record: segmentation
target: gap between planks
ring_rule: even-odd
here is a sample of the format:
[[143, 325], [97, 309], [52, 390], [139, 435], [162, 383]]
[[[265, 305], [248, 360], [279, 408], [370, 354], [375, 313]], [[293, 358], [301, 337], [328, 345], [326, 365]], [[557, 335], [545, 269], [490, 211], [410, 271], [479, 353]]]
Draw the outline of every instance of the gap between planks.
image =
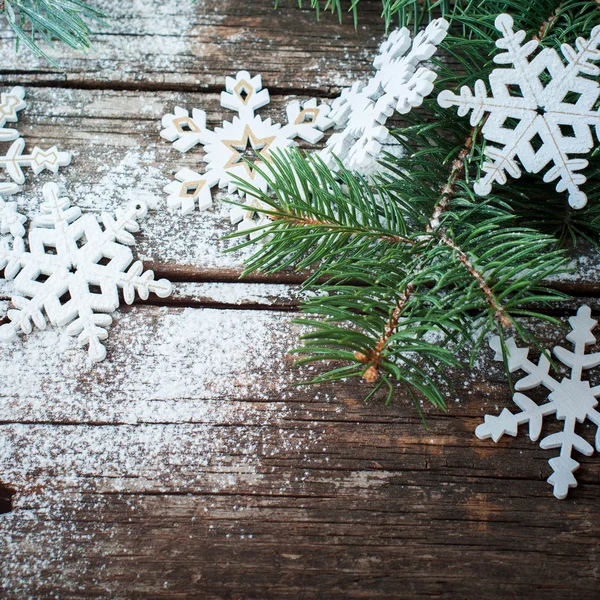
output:
[[[7, 87], [19, 85], [29, 88], [50, 88], [85, 91], [105, 91], [142, 93], [155, 92], [192, 93], [203, 95], [220, 94], [224, 88], [224, 84], [206, 85], [200, 85], [196, 83], [184, 83], [178, 84], [154, 82], [133, 82], [129, 81], [119, 82], [115, 81], [105, 82], [66, 81], [60, 80], [28, 81], [25, 85], [19, 77], [23, 75], [30, 75], [35, 72], [14, 72], [0, 69], [0, 82], [3, 87]], [[295, 96], [303, 98], [312, 98], [316, 96], [325, 100], [331, 100], [337, 97], [343, 88], [339, 86], [324, 88], [314, 88], [287, 86], [267, 85], [271, 97], [284, 96]], [[48, 72], [40, 72], [39, 73], [47, 76]], [[229, 75], [234, 76], [235, 72]]]

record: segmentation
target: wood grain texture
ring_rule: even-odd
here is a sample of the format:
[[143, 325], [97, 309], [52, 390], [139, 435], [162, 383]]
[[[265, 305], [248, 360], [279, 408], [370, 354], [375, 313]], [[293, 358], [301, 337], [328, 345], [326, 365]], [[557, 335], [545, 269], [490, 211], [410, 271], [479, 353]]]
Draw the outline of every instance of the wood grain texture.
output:
[[[0, 373], [0, 598], [138, 598], [267, 599], [299, 598], [596, 599], [600, 593], [599, 553], [600, 517], [600, 458], [582, 456], [577, 487], [564, 502], [556, 500], [547, 481], [551, 451], [543, 451], [523, 433], [495, 444], [472, 434], [485, 415], [511, 406], [510, 391], [501, 368], [486, 351], [472, 370], [453, 373], [447, 413], [426, 408], [427, 430], [405, 391], [398, 388], [393, 406], [383, 406], [380, 397], [365, 405], [366, 388], [354, 381], [311, 388], [294, 386], [318, 371], [295, 368], [288, 352], [302, 331], [294, 322], [304, 274], [255, 275], [239, 283], [244, 253], [223, 253], [229, 244], [220, 238], [231, 231], [221, 191], [212, 210], [181, 218], [165, 210], [162, 188], [180, 167], [202, 165], [201, 149], [182, 155], [158, 137], [160, 116], [177, 105], [206, 109], [210, 127], [231, 116], [219, 106], [218, 95], [225, 77], [242, 68], [261, 73], [273, 100], [260, 114], [282, 120], [285, 103], [294, 96], [332, 97], [340, 87], [369, 74], [373, 52], [381, 38], [380, 3], [364, 0], [359, 30], [326, 14], [320, 24], [291, 0], [274, 14], [271, 1], [200, 0], [195, 3], [140, 1], [103, 3], [112, 18], [110, 30], [96, 25], [95, 50], [85, 57], [58, 47], [52, 52], [65, 68], [59, 71], [23, 53], [12, 59], [12, 35], [0, 25], [0, 86], [26, 85], [29, 102], [18, 123], [29, 147], [58, 145], [74, 152], [73, 164], [57, 176], [30, 177], [18, 200], [22, 211], [32, 217], [39, 205], [41, 184], [54, 178], [83, 210], [108, 211], [140, 197], [153, 206], [137, 239], [136, 253], [160, 275], [176, 281], [173, 297], [119, 309], [109, 332], [107, 360], [95, 366], [63, 331], [36, 332], [1, 349]], [[600, 315], [597, 253], [579, 253], [574, 274], [554, 284], [581, 296]], [[532, 324], [544, 344], [550, 347], [565, 331]], [[7, 287], [0, 285], [0, 320], [8, 307]], [[563, 319], [574, 312], [577, 300], [556, 308]], [[594, 431], [582, 425], [581, 433], [591, 442]]]
[[199, 0], [194, 3], [168, 1], [162, 3], [139, 0], [127, 3], [111, 0], [102, 3], [102, 9], [111, 16], [110, 27], [95, 26], [94, 51], [84, 55], [58, 47], [48, 53], [63, 67], [59, 70], [24, 53], [12, 60], [14, 36], [6, 27], [0, 30], [0, 56], [12, 58], [1, 62], [4, 80], [36, 85], [74, 87], [100, 87], [123, 89], [215, 90], [220, 89], [223, 75], [241, 69], [262, 73], [273, 81], [271, 85], [279, 90], [318, 89], [327, 94], [336, 93], [339, 88], [350, 84], [370, 65], [384, 29], [378, 2], [364, 2], [360, 26], [355, 31], [349, 19], [341, 26], [335, 16], [326, 13], [317, 25], [312, 10], [299, 10], [295, 0], [284, 2], [278, 12], [273, 13], [273, 1]]
[[[29, 383], [21, 390], [10, 378], [2, 380], [0, 428], [5, 450], [1, 462], [4, 480], [17, 490], [13, 511], [0, 519], [4, 545], [0, 550], [6, 597], [96, 597], [321, 598], [324, 590], [333, 598], [529, 597], [538, 598], [593, 598], [597, 591], [599, 458], [584, 459], [578, 474], [580, 485], [564, 503], [555, 500], [546, 481], [549, 455], [523, 436], [496, 444], [476, 439], [472, 432], [485, 412], [495, 412], [510, 399], [502, 371], [486, 357], [473, 372], [455, 374], [457, 394], [449, 397], [449, 412], [426, 410], [430, 430], [423, 428], [408, 397], [399, 390], [393, 407], [362, 403], [364, 390], [352, 383], [295, 390], [291, 384], [310, 373], [292, 371], [286, 349], [299, 333], [286, 312], [136, 307], [119, 311], [110, 335], [107, 362], [93, 367], [57, 333], [37, 333], [7, 350], [0, 363], [4, 373], [26, 372]], [[555, 339], [557, 330], [538, 331], [544, 341]], [[583, 434], [591, 440], [592, 429], [583, 427]], [[242, 338], [237, 353], [231, 346]]]

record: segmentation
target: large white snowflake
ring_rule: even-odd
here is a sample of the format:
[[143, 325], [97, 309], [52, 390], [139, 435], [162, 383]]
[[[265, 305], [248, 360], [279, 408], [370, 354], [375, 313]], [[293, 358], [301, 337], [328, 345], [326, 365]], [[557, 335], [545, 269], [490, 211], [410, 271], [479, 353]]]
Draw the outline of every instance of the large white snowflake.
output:
[[24, 154], [25, 141], [19, 136], [19, 132], [15, 129], [5, 127], [7, 122], [18, 122], [18, 112], [26, 107], [25, 99], [25, 90], [21, 87], [14, 87], [10, 92], [0, 94], [0, 142], [13, 142], [4, 156], [0, 155], [0, 167], [5, 169], [12, 182], [0, 182], [0, 194], [5, 195], [18, 191], [18, 185], [23, 184], [25, 180], [23, 168], [28, 167], [36, 174], [46, 169], [56, 173], [61, 166], [67, 166], [70, 162], [71, 158], [69, 153], [59, 151], [55, 146], [45, 151], [35, 146], [30, 154]]
[[445, 38], [449, 25], [445, 19], [436, 19], [414, 37], [413, 41], [407, 28], [396, 30], [380, 45], [380, 53], [373, 61], [376, 72], [368, 82], [356, 82], [333, 101], [330, 116], [336, 127], [344, 130], [330, 137], [325, 148], [320, 152], [320, 156], [330, 168], [335, 169], [337, 165], [336, 156], [346, 168], [362, 174], [370, 174], [377, 170], [382, 147], [396, 143], [384, 124], [395, 110], [404, 115], [414, 107], [421, 105], [424, 98], [431, 93], [437, 74], [430, 69], [420, 65], [434, 54], [439, 43]]
[[494, 62], [512, 66], [493, 70], [489, 78], [493, 97], [488, 97], [485, 83], [481, 80], [476, 81], [473, 92], [466, 86], [462, 86], [459, 97], [447, 89], [439, 94], [438, 101], [442, 107], [458, 106], [458, 115], [463, 116], [471, 111], [470, 123], [474, 126], [487, 115], [482, 131], [484, 137], [489, 143], [484, 151], [488, 160], [482, 165], [483, 175], [474, 187], [476, 193], [483, 196], [490, 193], [493, 182], [506, 183], [508, 174], [516, 178], [520, 177], [522, 168], [529, 173], [539, 173], [552, 163], [542, 179], [546, 182], [558, 180], [556, 188], [559, 192], [567, 190], [569, 194], [569, 204], [574, 208], [582, 208], [587, 202], [586, 194], [579, 188], [587, 179], [581, 171], [589, 164], [584, 158], [571, 158], [571, 154], [588, 154], [594, 146], [592, 128], [600, 137], [600, 114], [597, 104], [600, 93], [600, 85], [593, 79], [600, 74], [600, 68], [593, 63], [600, 60], [600, 26], [594, 28], [589, 39], [577, 38], [576, 49], [566, 43], [560, 46], [566, 65], [555, 49], [545, 48], [531, 60], [539, 45], [539, 41], [531, 40], [522, 45], [527, 33], [523, 31], [513, 32], [513, 19], [507, 14], [500, 14], [494, 24], [503, 37], [496, 41], [497, 47], [506, 51], [494, 57]]
[[[582, 305], [575, 316], [569, 319], [572, 330], [565, 338], [574, 345], [574, 352], [559, 346], [554, 347], [553, 352], [559, 361], [571, 369], [570, 376], [558, 381], [549, 374], [550, 360], [542, 353], [537, 365], [527, 359], [528, 349], [517, 347], [512, 337], [507, 342], [509, 372], [523, 370], [529, 375], [516, 383], [513, 401], [522, 411], [513, 415], [506, 407], [499, 416], [486, 415], [483, 424], [478, 426], [475, 433], [481, 439], [492, 438], [495, 443], [505, 434], [516, 436], [519, 425], [529, 423], [529, 438], [535, 442], [540, 436], [544, 417], [554, 414], [565, 423], [562, 430], [541, 439], [540, 447], [544, 449], [560, 448], [560, 455], [548, 461], [554, 472], [547, 480], [554, 486], [554, 495], [560, 499], [566, 498], [569, 488], [578, 486], [573, 474], [580, 464], [570, 456], [574, 449], [585, 455], [593, 454], [594, 449], [586, 440], [575, 432], [576, 423], [588, 420], [596, 425], [595, 447], [600, 452], [600, 414], [596, 409], [600, 395], [600, 384], [592, 387], [589, 381], [582, 380], [582, 371], [600, 365], [600, 352], [586, 354], [586, 346], [596, 344], [596, 339], [592, 332], [597, 323], [591, 316], [590, 308]], [[549, 390], [547, 403], [540, 405], [521, 392], [532, 389], [541, 385]], [[494, 337], [489, 343], [496, 353], [495, 360], [502, 360], [502, 351], [499, 337]]]
[[45, 329], [48, 319], [53, 326], [68, 326], [67, 333], [79, 336], [80, 345], [88, 345], [89, 356], [95, 361], [103, 360], [107, 351], [101, 343], [108, 335], [106, 330], [112, 320], [109, 314], [119, 307], [119, 290], [122, 290], [125, 302], [131, 305], [137, 292], [142, 299], [147, 299], [150, 291], [163, 298], [171, 293], [171, 284], [166, 280], [155, 281], [153, 271], [144, 271], [141, 261], [134, 262], [130, 246], [136, 242], [132, 234], [140, 229], [137, 221], [146, 215], [146, 207], [141, 203], [116, 212], [115, 218], [104, 212], [99, 220], [91, 213], [82, 214], [80, 208], [70, 205], [69, 198], [60, 198], [56, 183], [47, 183], [43, 189], [45, 201], [29, 232], [27, 250], [24, 238], [19, 236], [23, 221], [14, 217], [14, 207], [0, 206], [3, 230], [13, 232], [12, 244], [5, 238], [0, 246], [0, 270], [4, 269], [4, 278], [13, 281], [14, 294], [11, 299], [14, 308], [8, 311], [9, 322], [0, 327], [0, 339], [7, 341], [13, 340], [19, 332], [30, 333], [34, 324], [40, 329]]
[[[167, 203], [170, 208], [179, 209], [183, 215], [192, 212], [196, 206], [202, 211], [212, 206], [211, 188], [217, 185], [231, 193], [237, 192], [243, 197], [243, 192], [238, 189], [236, 176], [266, 192], [267, 186], [265, 179], [242, 159], [247, 158], [259, 167], [271, 161], [271, 152], [289, 147], [297, 137], [314, 144], [322, 138], [326, 129], [332, 126], [332, 122], [328, 117], [330, 106], [319, 104], [315, 98], [304, 102], [291, 102], [287, 107], [287, 124], [283, 126], [256, 115], [255, 111], [269, 103], [270, 97], [267, 89], [263, 89], [260, 75], [253, 77], [246, 71], [239, 71], [235, 77], [226, 77], [226, 90], [221, 93], [221, 105], [225, 108], [238, 112], [231, 122], [224, 121], [222, 127], [217, 127], [212, 131], [206, 127], [206, 112], [194, 108], [191, 115], [184, 108], [176, 107], [173, 113], [163, 116], [161, 136], [172, 142], [176, 149], [185, 152], [198, 144], [204, 145], [206, 167], [203, 173], [186, 168], [176, 173], [176, 180], [164, 188], [169, 194]], [[248, 228], [251, 217], [251, 210], [231, 210], [232, 223], [240, 223], [240, 228]], [[253, 228], [258, 224], [252, 221]]]

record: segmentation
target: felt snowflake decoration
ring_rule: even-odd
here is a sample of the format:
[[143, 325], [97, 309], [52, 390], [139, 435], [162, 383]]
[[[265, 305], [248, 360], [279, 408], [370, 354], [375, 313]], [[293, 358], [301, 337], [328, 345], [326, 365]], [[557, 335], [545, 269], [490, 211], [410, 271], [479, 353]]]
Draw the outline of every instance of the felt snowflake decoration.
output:
[[[564, 500], [570, 487], [577, 487], [577, 482], [573, 474], [580, 464], [570, 456], [574, 449], [585, 455], [591, 455], [594, 449], [586, 440], [575, 432], [576, 423], [588, 420], [597, 426], [595, 440], [596, 450], [600, 451], [600, 414], [596, 409], [600, 395], [600, 384], [592, 387], [588, 381], [582, 379], [582, 371], [600, 365], [600, 352], [586, 355], [586, 346], [595, 345], [596, 339], [592, 332], [597, 323], [591, 316], [590, 308], [582, 305], [575, 316], [569, 319], [572, 330], [565, 338], [574, 345], [574, 350], [570, 351], [560, 346], [554, 347], [553, 353], [560, 362], [571, 369], [570, 375], [559, 381], [549, 374], [550, 362], [542, 353], [537, 365], [528, 359], [528, 349], [517, 347], [512, 337], [506, 342], [509, 372], [523, 370], [529, 375], [516, 383], [513, 401], [522, 411], [514, 414], [505, 408], [499, 416], [486, 415], [483, 424], [478, 426], [475, 433], [481, 439], [492, 438], [495, 443], [505, 434], [516, 436], [519, 425], [528, 423], [530, 440], [536, 441], [540, 435], [544, 417], [554, 414], [559, 419], [564, 421], [563, 429], [542, 439], [539, 446], [544, 449], [560, 448], [560, 455], [548, 461], [554, 472], [547, 480], [554, 486], [554, 496]], [[539, 405], [522, 392], [541, 386], [549, 390], [547, 403]], [[502, 360], [502, 351], [499, 337], [494, 337], [489, 343], [496, 353], [495, 360]]]
[[[0, 270], [4, 269], [4, 278], [13, 281], [14, 294], [11, 299], [14, 308], [8, 311], [9, 322], [0, 327], [0, 340], [12, 341], [19, 332], [30, 333], [34, 325], [44, 330], [48, 319], [53, 326], [68, 326], [67, 333], [79, 336], [79, 345], [87, 345], [89, 355], [93, 361], [103, 360], [107, 352], [101, 343], [108, 335], [106, 329], [111, 323], [110, 313], [120, 307], [119, 290], [122, 290], [125, 302], [131, 305], [137, 292], [141, 299], [147, 299], [151, 291], [163, 298], [171, 293], [171, 284], [166, 280], [155, 281], [153, 271], [144, 271], [141, 261], [134, 262], [130, 246], [136, 243], [132, 233], [139, 230], [138, 220], [146, 215], [146, 207], [142, 203], [117, 211], [115, 217], [103, 212], [99, 220], [92, 214], [84, 214], [66, 198], [59, 197], [58, 188], [55, 183], [47, 183], [43, 189], [45, 200], [41, 207], [41, 213], [34, 221], [28, 236], [28, 251], [24, 238], [19, 236], [18, 222], [10, 221], [14, 210], [2, 208], [3, 230], [7, 227], [15, 236], [11, 244], [5, 239], [0, 247]], [[10, 216], [5, 222], [4, 210]]]
[[[237, 113], [230, 122], [225, 120], [222, 127], [216, 127], [213, 131], [207, 128], [205, 111], [194, 108], [191, 113], [180, 107], [175, 108], [174, 113], [163, 116], [161, 136], [172, 142], [176, 149], [184, 153], [198, 144], [204, 145], [206, 168], [202, 173], [186, 168], [176, 173], [176, 180], [165, 187], [169, 195], [167, 202], [168, 207], [179, 210], [184, 216], [195, 209], [206, 210], [212, 205], [211, 188], [217, 185], [231, 193], [237, 192], [243, 197], [243, 192], [238, 188], [236, 176], [264, 191], [268, 190], [266, 180], [242, 159], [246, 158], [259, 167], [271, 161], [271, 152], [289, 147], [297, 137], [314, 144], [322, 138], [325, 130], [332, 126], [332, 122], [328, 117], [329, 107], [312, 99], [301, 103], [296, 100], [287, 106], [287, 124], [281, 125], [255, 114], [257, 110], [269, 103], [270, 97], [267, 89], [263, 89], [261, 75], [251, 76], [247, 71], [239, 71], [234, 78], [227, 76], [225, 84], [226, 90], [221, 93], [221, 105]], [[247, 229], [247, 222], [255, 217], [250, 210], [232, 210], [231, 217], [233, 223]]]
[[384, 124], [395, 110], [404, 115], [414, 107], [421, 105], [424, 98], [431, 93], [436, 75], [431, 69], [420, 65], [434, 54], [438, 45], [446, 36], [449, 23], [444, 19], [438, 19], [431, 22], [424, 31], [417, 34], [412, 42], [408, 28], [393, 31], [380, 48], [380, 54], [374, 59], [375, 75], [366, 83], [356, 82], [333, 101], [330, 117], [341, 132], [332, 134], [320, 156], [330, 168], [335, 169], [337, 165], [335, 156], [349, 169], [366, 175], [377, 170], [382, 146], [393, 144], [394, 140]]
[[14, 87], [10, 92], [0, 94], [0, 142], [13, 141], [4, 157], [0, 154], [0, 168], [4, 168], [14, 183], [8, 182], [0, 182], [0, 195], [6, 195], [18, 191], [18, 185], [25, 183], [24, 167], [31, 168], [36, 175], [46, 169], [56, 173], [59, 167], [69, 165], [71, 158], [69, 153], [59, 151], [55, 146], [45, 151], [35, 146], [29, 154], [24, 154], [25, 142], [19, 135], [18, 130], [4, 127], [7, 122], [16, 122], [18, 118], [17, 112], [25, 108], [25, 90], [20, 87]]
[[489, 76], [492, 97], [488, 97], [486, 86], [482, 80], [476, 81], [473, 92], [466, 86], [462, 86], [459, 97], [447, 89], [439, 94], [438, 101], [443, 108], [458, 106], [458, 115], [463, 116], [471, 111], [470, 123], [475, 126], [483, 117], [487, 117], [482, 129], [483, 136], [489, 143], [484, 151], [488, 160], [482, 166], [483, 175], [474, 187], [476, 193], [483, 196], [490, 194], [493, 182], [506, 183], [508, 175], [519, 178], [523, 169], [530, 173], [539, 173], [552, 163], [542, 178], [546, 182], [558, 181], [555, 188], [560, 192], [568, 190], [570, 206], [579, 210], [587, 203], [587, 197], [580, 187], [587, 179], [581, 172], [589, 163], [584, 159], [570, 156], [588, 154], [594, 146], [592, 128], [600, 136], [600, 114], [596, 106], [600, 93], [600, 85], [594, 80], [600, 73], [600, 68], [593, 63], [600, 60], [600, 25], [594, 28], [589, 39], [577, 38], [576, 49], [567, 44], [560, 45], [564, 61], [555, 49], [545, 48], [532, 59], [540, 43], [533, 39], [522, 45], [527, 33], [523, 31], [513, 32], [513, 19], [507, 14], [500, 14], [494, 24], [503, 36], [496, 43], [497, 47], [506, 51], [493, 57], [495, 63], [509, 67], [495, 69]]

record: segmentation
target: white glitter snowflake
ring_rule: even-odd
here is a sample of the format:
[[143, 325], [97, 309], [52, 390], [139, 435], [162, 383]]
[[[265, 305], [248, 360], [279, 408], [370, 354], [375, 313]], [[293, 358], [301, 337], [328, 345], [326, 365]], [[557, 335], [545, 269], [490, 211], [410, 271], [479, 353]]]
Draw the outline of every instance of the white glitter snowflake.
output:
[[25, 167], [31, 168], [35, 175], [46, 169], [56, 173], [61, 166], [67, 166], [70, 162], [71, 158], [69, 153], [59, 151], [55, 146], [45, 151], [35, 146], [30, 154], [24, 154], [25, 142], [20, 136], [17, 130], [4, 127], [7, 122], [16, 122], [18, 118], [17, 112], [25, 108], [26, 104], [24, 100], [25, 92], [22, 87], [15, 87], [8, 93], [1, 93], [0, 98], [0, 142], [13, 141], [4, 157], [0, 153], [0, 167], [5, 169], [14, 183], [8, 182], [0, 182], [0, 194], [5, 195], [18, 192], [18, 185], [25, 183], [25, 177], [23, 171]]
[[[179, 209], [183, 215], [192, 212], [196, 206], [203, 211], [212, 205], [211, 188], [217, 185], [231, 193], [237, 192], [243, 197], [243, 192], [238, 189], [236, 176], [266, 192], [267, 184], [263, 177], [241, 159], [247, 158], [259, 166], [271, 160], [270, 152], [291, 146], [294, 138], [300, 138], [310, 143], [316, 143], [322, 138], [326, 129], [332, 126], [332, 121], [328, 118], [329, 108], [326, 104], [318, 104], [315, 98], [302, 103], [295, 101], [287, 106], [287, 124], [283, 126], [272, 122], [270, 118], [264, 119], [254, 112], [270, 102], [268, 89], [263, 89], [260, 75], [253, 77], [246, 71], [239, 71], [234, 78], [226, 77], [226, 91], [221, 93], [221, 105], [238, 113], [230, 122], [224, 121], [222, 127], [217, 127], [212, 131], [206, 127], [206, 112], [193, 108], [191, 116], [186, 109], [176, 107], [174, 113], [163, 116], [161, 136], [172, 142], [176, 149], [184, 153], [199, 143], [205, 146], [206, 169], [201, 173], [186, 168], [176, 173], [176, 180], [164, 188], [169, 194], [167, 203], [170, 208]], [[248, 228], [248, 221], [253, 219], [252, 212], [247, 210], [232, 210], [231, 217], [234, 224], [239, 223], [241, 228]]]
[[[131, 305], [137, 292], [142, 299], [147, 299], [150, 291], [163, 298], [171, 293], [171, 283], [165, 280], [154, 281], [153, 271], [144, 271], [141, 261], [134, 262], [130, 246], [136, 243], [132, 234], [140, 229], [137, 220], [145, 217], [146, 207], [141, 203], [116, 212], [116, 219], [106, 213], [101, 214], [100, 222], [93, 214], [83, 214], [79, 208], [71, 205], [68, 198], [60, 198], [56, 184], [48, 182], [43, 189], [45, 201], [28, 234], [28, 251], [23, 237], [14, 237], [11, 244], [5, 238], [0, 246], [0, 270], [4, 269], [4, 278], [13, 281], [14, 294], [11, 299], [15, 308], [8, 311], [9, 322], [0, 327], [0, 340], [12, 341], [19, 332], [30, 333], [34, 325], [45, 330], [47, 318], [53, 326], [68, 326], [66, 333], [79, 336], [80, 346], [88, 345], [89, 356], [95, 361], [103, 360], [107, 352], [100, 341], [107, 338], [107, 328], [112, 320], [109, 314], [119, 307], [119, 288], [123, 291], [125, 302]], [[12, 228], [17, 226], [9, 220], [2, 225], [16, 234]], [[15, 212], [6, 210], [9, 216]]]
[[[555, 414], [557, 418], [564, 421], [563, 431], [544, 437], [539, 444], [542, 449], [560, 448], [560, 455], [548, 461], [554, 472], [547, 480], [554, 486], [554, 495], [560, 499], [566, 498], [569, 488], [578, 486], [573, 474], [580, 464], [570, 456], [573, 450], [589, 456], [595, 450], [586, 440], [575, 432], [576, 423], [588, 420], [596, 425], [595, 447], [600, 452], [600, 413], [595, 410], [600, 396], [600, 385], [591, 387], [589, 382], [581, 379], [583, 369], [589, 369], [600, 365], [600, 352], [586, 355], [585, 347], [597, 343], [592, 331], [598, 322], [591, 318], [591, 308], [582, 305], [575, 316], [569, 319], [572, 330], [565, 338], [575, 346], [572, 352], [560, 346], [554, 347], [553, 352], [560, 362], [571, 369], [570, 376], [558, 381], [549, 374], [550, 362], [542, 353], [537, 365], [527, 359], [528, 349], [517, 347], [513, 338], [507, 339], [508, 363], [510, 373], [521, 369], [529, 375], [516, 383], [513, 401], [522, 411], [513, 415], [507, 408], [498, 416], [486, 415], [483, 424], [478, 426], [475, 433], [481, 439], [492, 438], [495, 443], [505, 434], [516, 436], [519, 424], [529, 423], [529, 438], [535, 442], [540, 436], [544, 417]], [[547, 403], [539, 405], [521, 392], [532, 389], [542, 385], [550, 391]], [[502, 352], [499, 337], [494, 337], [489, 343], [496, 353], [495, 360], [502, 360]]]
[[449, 24], [445, 19], [438, 19], [431, 22], [424, 31], [417, 34], [411, 44], [411, 37], [408, 29], [404, 28], [394, 31], [380, 47], [380, 53], [374, 60], [375, 74], [367, 83], [357, 82], [347, 89], [333, 102], [331, 115], [336, 127], [344, 130], [332, 135], [319, 155], [332, 170], [337, 167], [336, 156], [348, 169], [364, 174], [372, 173], [379, 168], [377, 161], [381, 156], [382, 146], [396, 143], [384, 124], [395, 110], [404, 115], [414, 107], [421, 105], [424, 98], [431, 93], [436, 75], [431, 69], [419, 65], [430, 58], [435, 52], [439, 43], [445, 38]]
[[447, 90], [440, 93], [438, 100], [442, 107], [458, 106], [458, 115], [463, 116], [471, 111], [470, 123], [474, 126], [487, 115], [482, 131], [484, 137], [489, 143], [484, 151], [488, 160], [482, 168], [484, 174], [474, 187], [476, 193], [483, 196], [490, 193], [494, 181], [505, 185], [508, 175], [517, 178], [521, 176], [521, 168], [530, 173], [539, 173], [552, 163], [542, 179], [546, 182], [558, 181], [556, 188], [558, 192], [569, 191], [569, 205], [576, 209], [583, 208], [588, 198], [579, 188], [587, 179], [581, 172], [589, 163], [583, 158], [570, 158], [571, 154], [588, 154], [594, 146], [592, 128], [600, 137], [600, 113], [596, 106], [600, 93], [600, 85], [593, 79], [600, 74], [600, 68], [593, 63], [600, 60], [600, 25], [594, 28], [589, 39], [577, 38], [576, 49], [567, 44], [562, 44], [561, 49], [566, 65], [557, 51], [551, 48], [545, 48], [531, 60], [540, 43], [533, 39], [522, 45], [527, 34], [523, 31], [513, 32], [513, 19], [507, 14], [500, 14], [494, 24], [503, 37], [496, 41], [497, 47], [506, 51], [494, 57], [494, 62], [512, 66], [493, 70], [489, 78], [492, 97], [488, 97], [485, 83], [481, 80], [476, 81], [473, 92], [466, 86], [461, 87], [460, 97]]

